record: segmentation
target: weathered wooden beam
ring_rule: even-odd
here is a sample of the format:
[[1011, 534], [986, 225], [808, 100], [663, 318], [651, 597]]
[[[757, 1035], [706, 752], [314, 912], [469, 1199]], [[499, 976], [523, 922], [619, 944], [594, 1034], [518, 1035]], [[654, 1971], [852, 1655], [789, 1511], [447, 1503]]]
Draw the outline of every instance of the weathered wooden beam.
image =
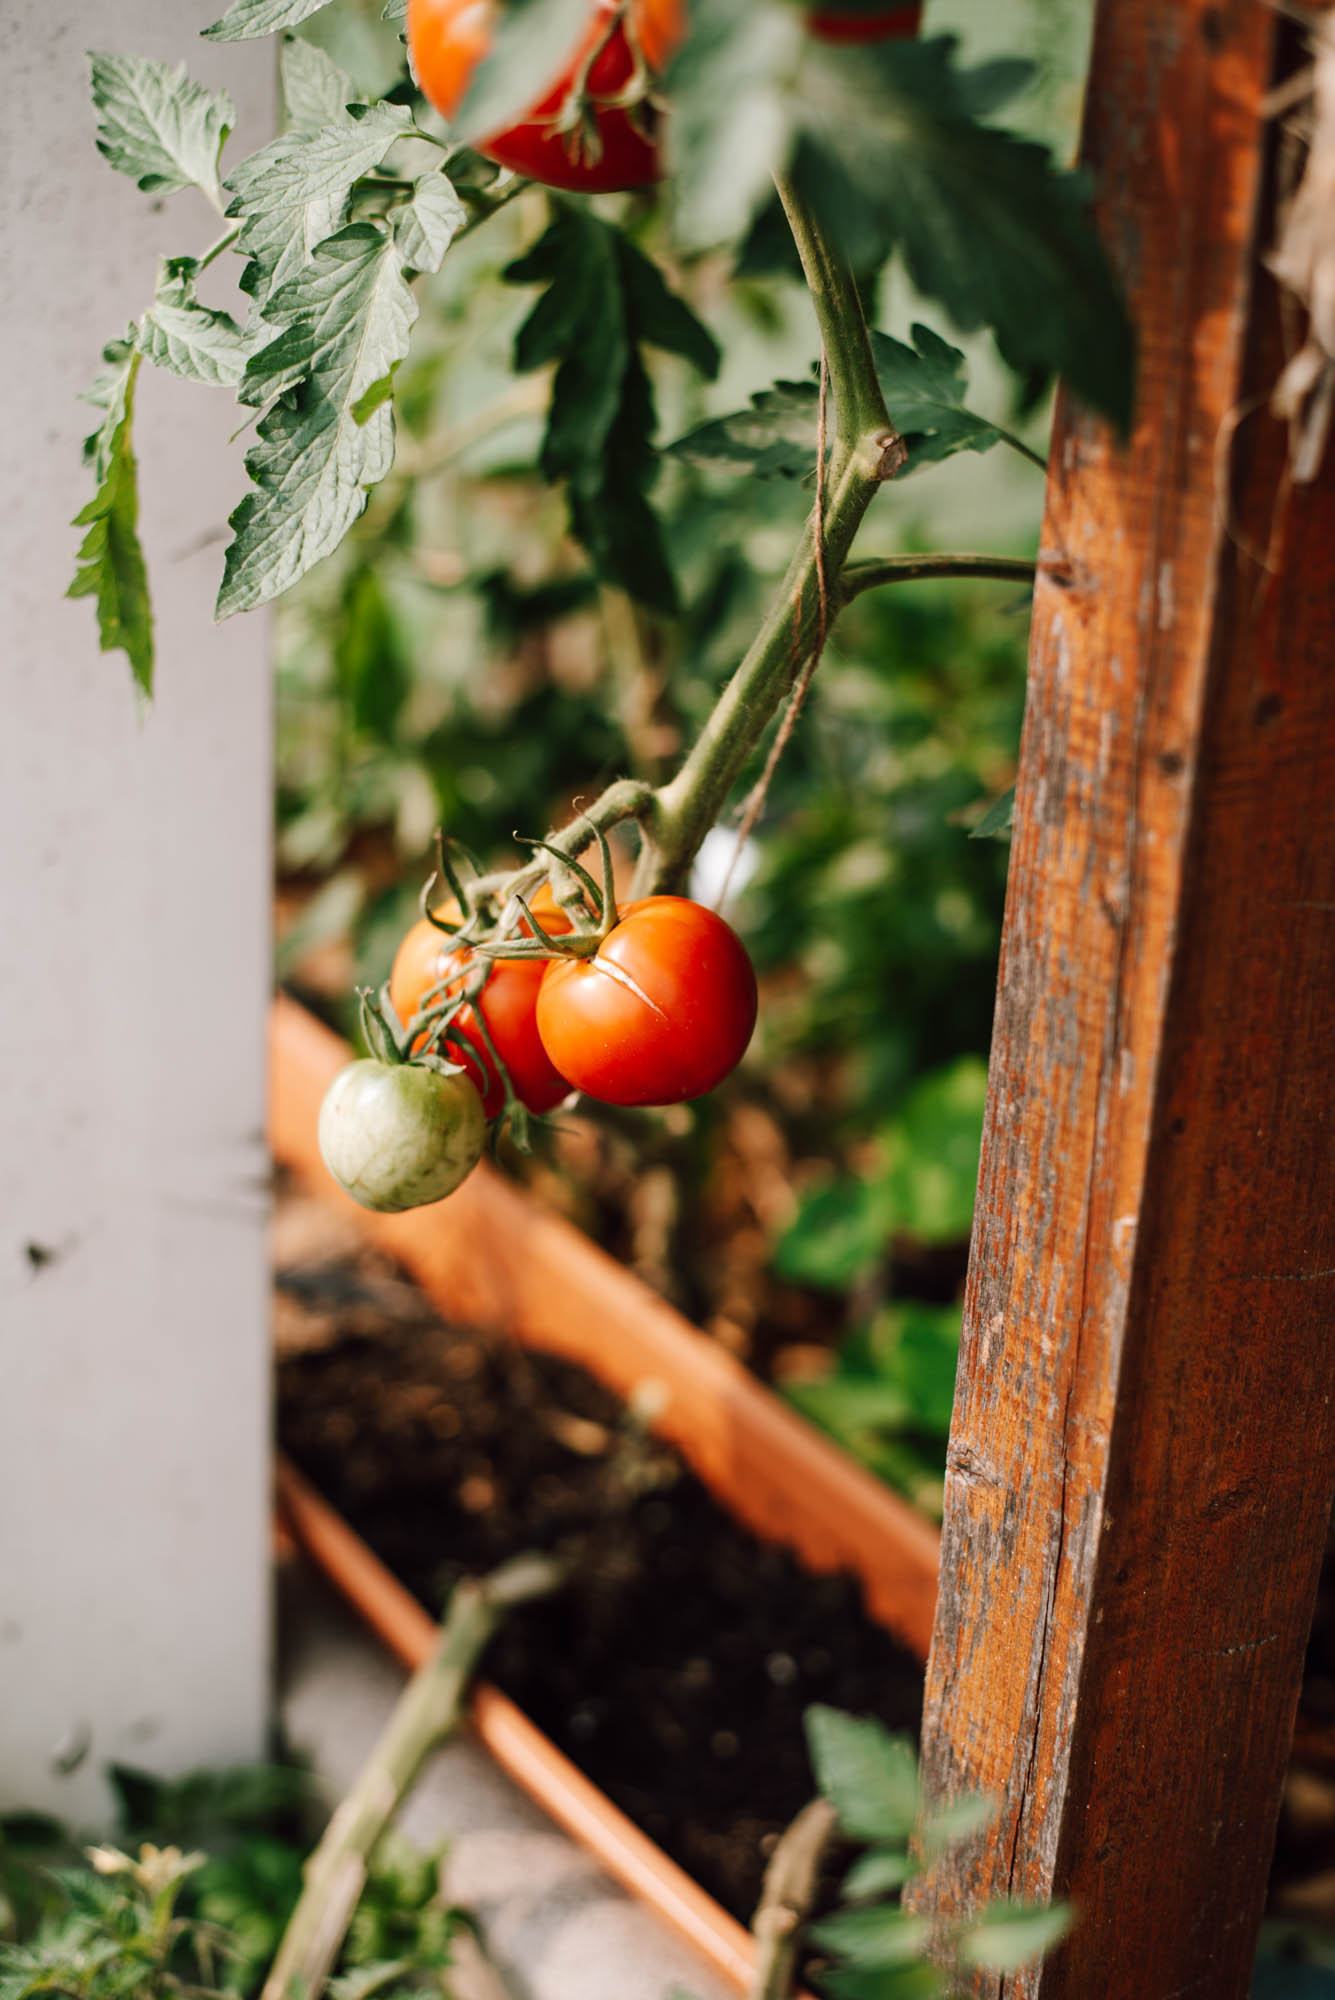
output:
[[947, 1483], [941, 1590], [926, 1691], [924, 1778], [938, 1796], [988, 1786], [1004, 1800], [996, 1828], [937, 1869], [919, 1903], [954, 1910], [995, 1895], [1072, 1895], [1080, 1911], [1072, 1937], [1041, 1970], [979, 1980], [979, 1992], [1125, 2000], [1246, 1994], [1335, 1470], [1335, 462], [1304, 488], [1286, 478], [1287, 435], [1264, 406], [1284, 359], [1276, 295], [1259, 259], [1273, 225], [1263, 102], [1288, 38], [1260, 0], [1101, 0], [1093, 57], [1086, 154], [1099, 179], [1103, 217], [1142, 332], [1142, 390], [1130, 450], [1068, 405], [1060, 412], [1044, 534], [979, 1193]]

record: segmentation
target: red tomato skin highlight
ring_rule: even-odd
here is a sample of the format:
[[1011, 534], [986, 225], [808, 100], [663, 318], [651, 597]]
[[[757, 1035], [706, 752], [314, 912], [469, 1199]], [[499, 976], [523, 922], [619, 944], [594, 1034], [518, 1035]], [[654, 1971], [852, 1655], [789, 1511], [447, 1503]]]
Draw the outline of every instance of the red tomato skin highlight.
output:
[[[551, 1110], [570, 1093], [571, 1084], [555, 1070], [536, 1031], [535, 1006], [547, 963], [541, 960], [497, 959], [478, 1003], [484, 1022], [508, 1071], [516, 1095], [529, 1110], [540, 1115]], [[441, 979], [466, 972], [472, 954], [451, 949], [449, 938], [423, 917], [404, 935], [390, 976], [390, 998], [401, 1023], [406, 1024], [421, 1003], [422, 996]], [[455, 1016], [442, 1052], [460, 1062], [481, 1096], [487, 1120], [497, 1118], [505, 1102], [504, 1086], [494, 1066], [473, 1007], [467, 1005]], [[534, 900], [535, 914], [550, 934], [568, 931], [571, 924], [552, 899], [540, 893]], [[446, 906], [438, 914], [457, 918], [457, 906]]]
[[854, 44], [916, 37], [920, 30], [922, 10], [921, 0], [916, 0], [916, 4], [906, 4], [870, 13], [823, 7], [810, 9], [807, 22], [808, 30], [814, 37], [828, 42]]
[[756, 1022], [757, 994], [754, 971], [741, 940], [717, 914], [683, 897], [657, 896], [630, 903], [594, 958], [554, 960], [548, 967], [537, 999], [536, 1024], [549, 1058], [571, 1084], [603, 1102], [625, 1106], [666, 1105], [705, 1095], [727, 1076], [744, 1054]]
[[[590, 25], [572, 57], [544, 95], [513, 125], [477, 141], [477, 150], [494, 161], [552, 187], [589, 193], [622, 191], [652, 183], [661, 173], [653, 110], [641, 101], [638, 121], [628, 110], [613, 106], [599, 107], [596, 116], [599, 145], [596, 158], [585, 156], [573, 144], [572, 135], [553, 131], [580, 63], [606, 31], [615, 0], [592, 0]], [[409, 0], [407, 15], [408, 45], [418, 86], [443, 117], [452, 118], [463, 98], [475, 67], [491, 46], [492, 0]], [[682, 32], [677, 0], [642, 0], [635, 17], [645, 58], [653, 67], [664, 61]], [[594, 96], [613, 96], [631, 82], [636, 64], [624, 27], [619, 21], [591, 66], [587, 87]]]

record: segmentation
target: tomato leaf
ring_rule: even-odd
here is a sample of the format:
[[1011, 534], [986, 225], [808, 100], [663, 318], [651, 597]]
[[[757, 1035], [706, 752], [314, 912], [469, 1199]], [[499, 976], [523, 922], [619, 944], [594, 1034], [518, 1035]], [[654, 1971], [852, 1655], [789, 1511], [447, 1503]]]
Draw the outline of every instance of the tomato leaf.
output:
[[221, 151], [236, 115], [227, 92], [210, 93], [187, 78], [184, 64], [174, 67], [142, 57], [95, 52], [90, 55], [93, 103], [99, 115], [97, 148], [114, 168], [133, 177], [144, 192], [167, 194], [195, 185], [217, 204], [219, 200], [218, 168]]
[[1044, 147], [985, 123], [1031, 74], [1029, 66], [1012, 60], [963, 69], [952, 37], [834, 46], [803, 35], [797, 11], [758, 0], [693, 0], [691, 34], [668, 76], [674, 111], [665, 133], [678, 225], [685, 240], [702, 246], [749, 237], [751, 269], [762, 237], [767, 257], [787, 267], [790, 256], [778, 230], [768, 181], [775, 170], [789, 174], [858, 270], [872, 272], [897, 250], [919, 291], [940, 302], [963, 331], [990, 327], [1003, 357], [1033, 394], [1055, 372], [1125, 432], [1134, 398], [1134, 336], [1125, 306], [1093, 225], [1087, 180], [1059, 168]]
[[652, 441], [657, 419], [652, 390], [640, 353], [641, 342], [676, 352], [709, 376], [717, 369], [718, 352], [712, 338], [681, 299], [670, 293], [660, 273], [622, 233], [587, 210], [556, 202], [552, 221], [537, 245], [503, 273], [512, 284], [544, 283], [545, 289], [516, 335], [515, 366], [521, 373], [557, 363], [540, 463], [545, 478], [566, 485], [573, 532], [589, 552], [600, 575], [652, 607], [668, 612], [675, 608], [676, 592], [658, 523], [647, 497], [658, 467]]
[[364, 508], [369, 488], [388, 472], [393, 458], [393, 416], [383, 401], [359, 414], [358, 406], [404, 356], [418, 309], [404, 277], [403, 259], [391, 231], [377, 223], [353, 223], [320, 245], [310, 263], [269, 296], [264, 317], [283, 330], [249, 362], [239, 393], [243, 403], [277, 399], [258, 427], [258, 442], [246, 456], [246, 469], [259, 491], [247, 495], [230, 519], [235, 538], [229, 547], [216, 611], [221, 618], [276, 596], [335, 547]]
[[266, 299], [308, 262], [317, 246], [333, 235], [345, 218], [349, 194], [356, 181], [378, 164], [393, 143], [415, 129], [405, 108], [380, 101], [358, 117], [346, 112], [332, 124], [287, 132], [238, 164], [224, 183], [233, 197], [226, 214], [242, 219], [237, 249], [250, 260], [241, 282], [267, 315]]
[[[966, 408], [967, 377], [963, 354], [925, 326], [914, 324], [911, 347], [879, 332], [872, 335], [873, 352], [890, 413], [908, 443], [909, 457], [901, 478], [964, 450], [983, 453], [1002, 441], [1017, 442], [996, 423]], [[814, 471], [818, 416], [818, 390], [814, 379], [779, 383], [752, 396], [751, 408], [710, 422], [666, 447], [671, 454], [690, 462], [725, 466], [759, 478], [802, 479]]]
[[139, 351], [155, 365], [185, 378], [216, 386], [238, 387], [255, 346], [255, 329], [242, 328], [224, 311], [201, 306], [194, 294], [198, 265], [193, 258], [162, 259], [154, 302], [140, 321], [137, 336]]
[[94, 497], [75, 518], [75, 525], [88, 528], [78, 552], [78, 568], [66, 595], [95, 597], [101, 650], [124, 650], [129, 660], [136, 683], [145, 697], [152, 695], [154, 653], [152, 617], [144, 558], [138, 536], [137, 470], [131, 440], [135, 386], [141, 360], [133, 327], [125, 340], [109, 344], [102, 357], [110, 365], [85, 398], [105, 411], [103, 422], [85, 441], [84, 454], [97, 482]]
[[852, 1716], [818, 1703], [805, 1710], [804, 1721], [808, 1747], [820, 1791], [837, 1812], [841, 1829], [852, 1838], [880, 1842], [905, 1839], [913, 1829], [919, 1802], [916, 1754], [908, 1738], [894, 1735], [875, 1719]]
[[339, 123], [349, 105], [365, 103], [362, 93], [353, 81], [320, 47], [300, 36], [287, 35], [281, 45], [280, 70], [282, 94], [287, 130], [315, 131], [325, 124]]
[[222, 42], [261, 37], [280, 30], [292, 28], [322, 9], [329, 0], [236, 0], [221, 18], [202, 31], [206, 38]]
[[1124, 432], [1130, 421], [1134, 380], [1134, 335], [1125, 305], [1093, 226], [1087, 178], [1058, 169], [1044, 147], [979, 121], [979, 106], [994, 107], [989, 78], [957, 69], [952, 39], [881, 44], [855, 51], [828, 47], [807, 67], [802, 117], [812, 144], [797, 161], [797, 183], [846, 240], [860, 231], [900, 253], [918, 290], [940, 301], [963, 331], [990, 326], [1004, 360], [1036, 388], [1055, 372]]
[[430, 273], [438, 272], [446, 250], [468, 218], [463, 203], [442, 169], [436, 169], [420, 177], [415, 183], [412, 200], [392, 211], [391, 218], [397, 244], [405, 265], [414, 271]]

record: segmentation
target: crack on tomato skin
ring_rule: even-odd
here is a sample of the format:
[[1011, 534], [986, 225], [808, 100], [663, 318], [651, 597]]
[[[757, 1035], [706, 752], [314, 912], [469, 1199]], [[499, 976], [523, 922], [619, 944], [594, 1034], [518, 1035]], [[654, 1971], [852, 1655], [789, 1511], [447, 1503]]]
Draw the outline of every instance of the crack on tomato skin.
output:
[[621, 985], [652, 1012], [665, 1025], [671, 1025], [671, 1017], [640, 985], [628, 971], [613, 959], [599, 955], [594, 962], [597, 970], [605, 974]]

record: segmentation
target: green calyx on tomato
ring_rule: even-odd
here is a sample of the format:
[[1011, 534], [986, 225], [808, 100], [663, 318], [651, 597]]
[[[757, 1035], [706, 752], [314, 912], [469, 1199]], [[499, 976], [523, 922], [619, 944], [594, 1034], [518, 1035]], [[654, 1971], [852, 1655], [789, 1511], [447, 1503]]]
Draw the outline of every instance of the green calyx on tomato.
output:
[[[550, 1111], [570, 1093], [571, 1085], [554, 1067], [537, 1034], [534, 1010], [546, 963], [534, 957], [482, 956], [468, 943], [456, 943], [449, 928], [461, 916], [458, 902], [450, 902], [419, 920], [405, 936], [395, 957], [388, 987], [389, 1001], [405, 1029], [434, 1006], [445, 1009], [444, 1049], [459, 1062], [481, 1095], [486, 1118], [496, 1119], [507, 1104], [507, 1088], [527, 1110], [539, 1115]], [[545, 888], [532, 898], [532, 914], [546, 936], [558, 936], [571, 930], [571, 920]], [[412, 1048], [419, 1051], [430, 1044], [430, 1030], [424, 1026], [412, 1036]]]
[[[651, 96], [653, 74], [660, 71], [683, 34], [682, 0], [590, 0], [588, 26], [568, 62], [533, 106], [512, 125], [478, 140], [476, 149], [494, 161], [552, 187], [585, 192], [617, 192], [645, 185], [659, 178], [658, 115]], [[491, 46], [497, 0], [407, 0], [407, 39], [413, 73], [424, 95], [445, 118], [455, 116], [475, 70]]]
[[452, 1193], [478, 1164], [485, 1143], [486, 1121], [478, 1092], [465, 1075], [444, 1073], [432, 1067], [370, 1057], [353, 1062], [340, 1071], [326, 1093], [319, 1115], [318, 1142], [324, 1162], [339, 1185], [365, 1208], [395, 1213], [435, 1202]]
[[681, 896], [654, 896], [627, 904], [590, 956], [561, 956], [548, 963], [537, 998], [536, 1028], [549, 1058], [571, 1084], [603, 1102], [626, 1106], [671, 1105], [705, 1094], [723, 1080], [739, 1062], [752, 1036], [757, 1012], [756, 980], [746, 949], [728, 924], [712, 911]]

